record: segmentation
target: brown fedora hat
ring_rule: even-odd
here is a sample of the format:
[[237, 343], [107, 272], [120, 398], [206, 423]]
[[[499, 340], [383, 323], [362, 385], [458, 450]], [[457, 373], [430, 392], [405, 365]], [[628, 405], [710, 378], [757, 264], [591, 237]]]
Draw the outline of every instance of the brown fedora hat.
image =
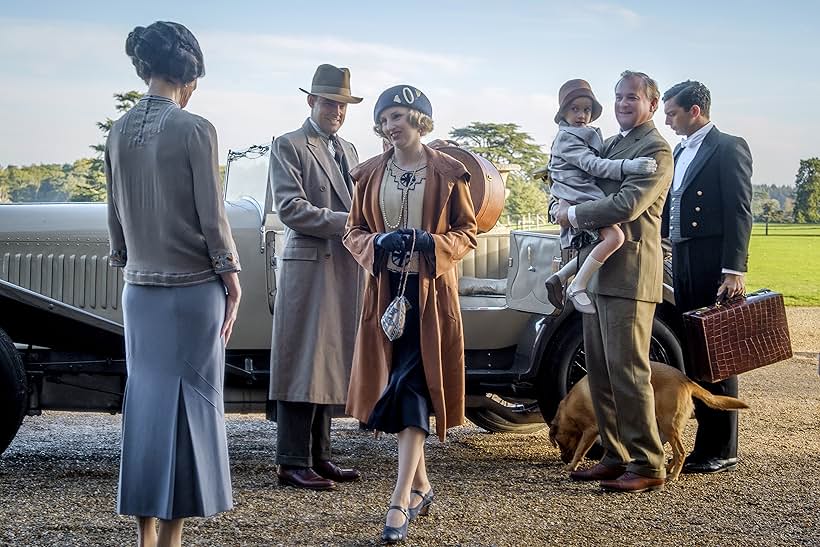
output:
[[320, 96], [337, 102], [348, 103], [359, 103], [364, 99], [352, 96], [350, 90], [350, 71], [346, 68], [338, 68], [332, 65], [326, 64], [322, 64], [317, 68], [313, 78], [310, 92], [300, 87], [299, 89], [307, 94]]
[[563, 113], [573, 100], [579, 97], [587, 97], [591, 99], [593, 103], [591, 121], [593, 121], [600, 117], [602, 110], [602, 106], [596, 99], [589, 83], [582, 79], [572, 79], [563, 84], [559, 91], [559, 109], [554, 118], [555, 123], [560, 123], [563, 117]]

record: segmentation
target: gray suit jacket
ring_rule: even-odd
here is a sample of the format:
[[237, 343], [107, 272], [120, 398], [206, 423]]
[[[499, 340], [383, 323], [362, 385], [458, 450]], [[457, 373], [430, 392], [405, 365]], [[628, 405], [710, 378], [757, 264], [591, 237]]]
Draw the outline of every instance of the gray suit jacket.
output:
[[658, 166], [656, 172], [648, 175], [627, 175], [622, 182], [614, 180], [600, 180], [599, 184], [607, 196], [603, 199], [582, 203], [576, 206], [575, 213], [580, 229], [592, 229], [619, 224], [624, 232], [626, 241], [622, 247], [611, 256], [590, 283], [589, 290], [598, 294], [658, 303], [662, 302], [663, 257], [660, 233], [662, 211], [672, 179], [673, 169], [673, 160], [670, 147], [651, 120], [635, 128], [624, 138], [611, 137], [605, 142], [604, 157], [611, 159], [633, 159], [639, 157], [654, 157]]

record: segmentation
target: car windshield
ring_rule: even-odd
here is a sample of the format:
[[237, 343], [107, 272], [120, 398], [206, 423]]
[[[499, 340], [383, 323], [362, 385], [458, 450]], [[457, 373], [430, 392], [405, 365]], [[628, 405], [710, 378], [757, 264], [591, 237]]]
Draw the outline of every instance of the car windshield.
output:
[[245, 198], [252, 198], [260, 207], [264, 205], [266, 196], [270, 145], [254, 145], [244, 149], [229, 150], [226, 171], [226, 178], [225, 197], [226, 201], [235, 201]]

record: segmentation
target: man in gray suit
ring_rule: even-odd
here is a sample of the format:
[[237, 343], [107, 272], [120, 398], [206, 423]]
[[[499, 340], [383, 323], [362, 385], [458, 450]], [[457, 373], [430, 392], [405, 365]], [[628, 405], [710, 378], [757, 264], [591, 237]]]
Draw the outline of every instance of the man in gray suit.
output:
[[[593, 403], [605, 453], [600, 463], [589, 469], [570, 473], [573, 480], [600, 481], [604, 490], [628, 492], [662, 489], [665, 479], [665, 458], [657, 427], [654, 409], [654, 393], [650, 382], [649, 349], [655, 306], [662, 301], [662, 283], [663, 267], [660, 231], [662, 210], [672, 178], [673, 162], [670, 147], [655, 128], [652, 118], [658, 107], [660, 95], [656, 82], [644, 73], [625, 71], [615, 87], [615, 113], [621, 132], [605, 142], [604, 157], [611, 159], [655, 158], [657, 169], [653, 174], [627, 175], [622, 182], [600, 179], [599, 184], [607, 197], [569, 207], [564, 201], [559, 204], [556, 217], [560, 225], [588, 229], [619, 224], [625, 235], [624, 245], [609, 258], [589, 284], [588, 292], [597, 310], [597, 315], [583, 314], [583, 325], [587, 367]], [[590, 253], [588, 247], [580, 251], [582, 261]]]
[[340, 482], [359, 480], [360, 473], [353, 469], [342, 469], [331, 461], [330, 430], [333, 405], [345, 405], [358, 320], [361, 269], [341, 242], [352, 200], [352, 180], [348, 172], [359, 163], [354, 145], [336, 136], [344, 121], [348, 104], [359, 103], [363, 99], [351, 95], [349, 69], [323, 64], [317, 68], [310, 91], [305, 91], [311, 114], [301, 128], [276, 138], [271, 152], [270, 181], [277, 212], [286, 229], [284, 247], [277, 252], [279, 274], [273, 325], [269, 400], [276, 402], [278, 479], [281, 484], [317, 490], [331, 490]]

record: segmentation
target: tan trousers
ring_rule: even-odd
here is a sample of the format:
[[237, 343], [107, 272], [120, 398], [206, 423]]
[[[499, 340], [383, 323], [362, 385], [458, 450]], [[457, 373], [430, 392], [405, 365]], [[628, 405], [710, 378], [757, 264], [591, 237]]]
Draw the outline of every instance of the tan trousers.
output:
[[601, 461], [605, 465], [626, 465], [628, 471], [647, 477], [665, 477], [665, 457], [659, 436], [655, 414], [654, 393], [650, 383], [651, 373], [648, 357], [655, 303], [589, 293], [597, 308], [597, 315], [584, 314], [583, 324], [586, 361], [593, 404], [605, 453]]

